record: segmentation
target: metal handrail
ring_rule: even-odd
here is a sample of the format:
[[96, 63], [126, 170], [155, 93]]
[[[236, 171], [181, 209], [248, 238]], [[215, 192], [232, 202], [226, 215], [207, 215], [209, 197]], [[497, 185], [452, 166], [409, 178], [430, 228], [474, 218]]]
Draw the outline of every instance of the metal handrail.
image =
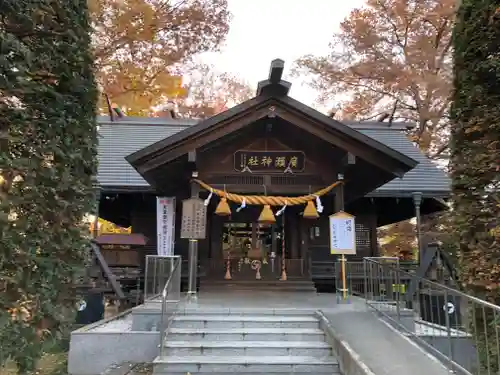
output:
[[494, 304], [489, 302], [465, 293], [457, 289], [452, 288], [446, 285], [435, 282], [411, 273], [391, 264], [383, 264], [373, 258], [365, 257], [364, 259], [368, 262], [373, 263], [380, 266], [389, 268], [399, 273], [407, 275], [412, 278], [419, 281], [424, 282], [428, 285], [441, 289], [454, 294], [488, 307], [500, 312], [500, 306]]
[[161, 310], [160, 325], [160, 347], [159, 351], [160, 357], [163, 355], [164, 345], [164, 341], [166, 337], [170, 322], [173, 320], [177, 311], [177, 306], [180, 301], [178, 300], [175, 301], [176, 305], [175, 308], [174, 313], [167, 321], [166, 318], [167, 298], [169, 294], [169, 287], [172, 282], [173, 278], [181, 264], [181, 258], [175, 258], [174, 265], [168, 278], [164, 286], [161, 294], [162, 300]]
[[[367, 305], [376, 313], [388, 321], [416, 343], [445, 364], [450, 372], [463, 375], [473, 375], [499, 374], [500, 364], [500, 306], [431, 280], [402, 269], [396, 262], [383, 262], [390, 259], [368, 257], [363, 259], [365, 264], [364, 287], [364, 298]], [[401, 281], [403, 277], [411, 279], [410, 287], [401, 289]], [[383, 285], [386, 281], [390, 285]]]

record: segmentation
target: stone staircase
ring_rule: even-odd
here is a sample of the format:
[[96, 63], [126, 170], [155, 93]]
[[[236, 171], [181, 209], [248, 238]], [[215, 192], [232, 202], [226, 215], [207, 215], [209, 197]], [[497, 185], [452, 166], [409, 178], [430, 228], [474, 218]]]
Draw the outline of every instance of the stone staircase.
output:
[[218, 374], [237, 374], [241, 375], [258, 374], [276, 375], [291, 374], [299, 374], [331, 375], [340, 374], [337, 360], [332, 355], [332, 350], [325, 340], [325, 334], [319, 327], [319, 322], [315, 316], [302, 313], [293, 314], [290, 310], [280, 316], [279, 309], [266, 313], [232, 313], [200, 312], [178, 315], [174, 318], [166, 340], [162, 357], [157, 357], [154, 362], [154, 375]]
[[222, 280], [206, 279], [201, 281], [201, 291], [211, 293], [224, 292], [232, 292], [236, 291], [241, 292], [298, 292], [315, 293], [317, 292], [314, 284], [311, 280], [301, 278], [299, 279], [289, 279], [285, 281], [276, 280]]

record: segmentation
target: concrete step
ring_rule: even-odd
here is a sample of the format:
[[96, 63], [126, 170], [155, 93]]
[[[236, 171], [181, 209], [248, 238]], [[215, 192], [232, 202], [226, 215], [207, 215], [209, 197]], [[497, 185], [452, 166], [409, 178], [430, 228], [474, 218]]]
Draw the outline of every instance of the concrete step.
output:
[[318, 342], [325, 341], [325, 335], [323, 331], [319, 329], [303, 328], [237, 328], [229, 329], [215, 328], [211, 329], [205, 328], [200, 329], [194, 328], [171, 328], [167, 336], [167, 341], [199, 341], [203, 340], [210, 341], [313, 341]]
[[239, 280], [235, 279], [231, 280], [217, 279], [205, 279], [200, 283], [202, 286], [207, 285], [247, 285], [245, 284], [260, 285], [286, 286], [297, 285], [307, 285], [314, 284], [312, 280], [302, 279], [290, 279], [283, 281], [276, 279], [247, 280]]
[[[270, 372], [264, 372], [260, 374], [268, 375], [341, 375], [341, 372], [334, 372], [328, 371], [326, 372], [316, 372], [312, 374], [308, 372]], [[214, 372], [173, 372], [169, 371], [168, 373], [164, 372], [164, 373], [152, 371], [154, 375], [185, 375], [189, 374], [204, 375], [214, 375]], [[259, 372], [238, 372], [237, 375], [252, 375], [259, 374]]]
[[177, 311], [177, 316], [195, 316], [197, 317], [205, 315], [235, 316], [254, 316], [258, 317], [269, 316], [302, 316], [315, 317], [314, 313], [316, 309], [312, 308], [305, 309], [295, 308], [265, 308], [237, 307], [206, 307], [202, 308], [185, 306], [187, 307], [181, 308]]
[[264, 374], [275, 373], [283, 374], [298, 373], [306, 373], [313, 374], [324, 373], [335, 374], [339, 373], [338, 363], [334, 357], [319, 358], [307, 356], [177, 356], [167, 357], [166, 356], [154, 359], [154, 375], [178, 373], [186, 374], [188, 371], [192, 374], [209, 373], [227, 373], [236, 374], [247, 373], [251, 374], [258, 373]]
[[[291, 373], [283, 372], [267, 372], [261, 373], [267, 375], [341, 375], [341, 372], [333, 372], [329, 371], [327, 372], [317, 372], [313, 374], [306, 372], [295, 372]], [[153, 371], [153, 375], [187, 375], [187, 372], [173, 372], [169, 371], [168, 373], [162, 373]], [[214, 375], [214, 372], [191, 372], [188, 374], [205, 375]], [[238, 372], [237, 375], [252, 375], [259, 374], [259, 372], [255, 373], [256, 372]]]
[[316, 287], [312, 286], [283, 287], [277, 286], [204, 286], [201, 288], [201, 292], [210, 293], [225, 291], [236, 291], [240, 293], [246, 293], [255, 295], [255, 291], [264, 292], [287, 293], [317, 293]]
[[164, 356], [199, 356], [203, 355], [210, 356], [265, 356], [270, 354], [282, 356], [303, 356], [324, 358], [332, 355], [332, 351], [329, 345], [325, 342], [285, 341], [231, 341], [227, 342], [209, 341], [192, 341], [188, 342], [168, 341], [165, 345]]
[[252, 328], [308, 328], [315, 329], [319, 328], [319, 322], [315, 317], [311, 316], [250, 316], [218, 315], [200, 315], [194, 316], [184, 315], [180, 315], [175, 317], [172, 323], [172, 328], [206, 328], [210, 329]]
[[231, 290], [258, 292], [272, 291], [283, 292], [291, 291], [296, 292], [317, 292], [314, 283], [310, 280], [289, 280], [285, 281], [275, 280], [263, 280], [206, 280], [201, 283], [201, 292], [209, 292]]

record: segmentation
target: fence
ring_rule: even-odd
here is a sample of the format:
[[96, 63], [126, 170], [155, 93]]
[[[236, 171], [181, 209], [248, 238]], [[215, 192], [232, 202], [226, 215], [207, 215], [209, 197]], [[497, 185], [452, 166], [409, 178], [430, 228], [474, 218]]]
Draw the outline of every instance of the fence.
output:
[[[180, 260], [181, 257], [177, 255], [171, 256], [147, 255], [146, 258], [145, 272], [144, 289], [144, 301], [160, 297], [167, 282], [167, 281], [173, 273], [175, 266]], [[181, 268], [179, 265], [179, 277], [180, 275]], [[179, 280], [179, 290], [180, 288], [180, 278]]]
[[[364, 296], [366, 287], [365, 282], [365, 268], [364, 261], [358, 261], [354, 262], [346, 262], [346, 288], [352, 295], [359, 296]], [[341, 262], [313, 262], [313, 266], [318, 270], [320, 266], [331, 275], [333, 271], [333, 281], [337, 290], [342, 289]], [[416, 268], [416, 264], [413, 262], [400, 262], [398, 258], [376, 258], [379, 259], [384, 259], [385, 262], [390, 261], [394, 263], [397, 261], [397, 267], [407, 272], [404, 274], [400, 275], [401, 280], [398, 281], [407, 285], [413, 276], [413, 272]], [[389, 280], [386, 280], [382, 287], [390, 285]], [[384, 277], [384, 275], [380, 275], [380, 279]], [[372, 277], [376, 277], [376, 275], [372, 275]]]
[[402, 331], [429, 352], [438, 358], [454, 373], [468, 375], [500, 375], [500, 307], [435, 282], [419, 277], [412, 273], [401, 268], [398, 260], [394, 258], [364, 258], [363, 269], [364, 278], [362, 288], [356, 292], [363, 296], [367, 305], [383, 317], [391, 324]]

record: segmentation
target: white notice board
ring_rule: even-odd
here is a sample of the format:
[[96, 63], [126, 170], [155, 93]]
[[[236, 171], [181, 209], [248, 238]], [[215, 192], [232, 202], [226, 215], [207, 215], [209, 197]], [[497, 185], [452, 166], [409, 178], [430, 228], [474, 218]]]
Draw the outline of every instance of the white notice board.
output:
[[356, 255], [356, 244], [355, 221], [355, 217], [342, 211], [329, 216], [330, 247], [331, 254], [346, 255]]
[[161, 256], [170, 256], [174, 255], [175, 227], [175, 217], [176, 197], [157, 197], [157, 253]]

